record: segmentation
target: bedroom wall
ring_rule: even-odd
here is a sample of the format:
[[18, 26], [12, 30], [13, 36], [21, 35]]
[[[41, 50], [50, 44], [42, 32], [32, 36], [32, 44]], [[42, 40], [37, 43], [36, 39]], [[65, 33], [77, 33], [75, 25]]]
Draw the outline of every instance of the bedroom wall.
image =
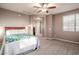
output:
[[18, 26], [27, 26], [30, 22], [29, 23], [30, 19], [28, 15], [26, 15], [22, 14], [22, 16], [18, 16], [18, 14], [19, 13], [8, 10], [0, 8], [0, 39], [2, 39], [4, 35], [4, 31], [5, 32], [3, 27], [8, 26], [15, 26], [13, 27]]
[[55, 37], [59, 38], [63, 38], [67, 40], [78, 41], [79, 43], [79, 32], [64, 32], [62, 28], [63, 24], [62, 26], [62, 16], [65, 15], [71, 14], [74, 13], [79, 13], [79, 9], [77, 10], [78, 9], [71, 11], [70, 11], [63, 13], [55, 15], [54, 16], [54, 30], [55, 34], [54, 32]]
[[0, 26], [27, 26], [25, 25], [29, 24], [29, 16], [27, 15], [22, 14], [22, 16], [18, 16], [18, 14], [19, 13], [8, 10], [0, 8]]
[[47, 15], [46, 18], [46, 37], [51, 38], [53, 37], [53, 16], [51, 15]]

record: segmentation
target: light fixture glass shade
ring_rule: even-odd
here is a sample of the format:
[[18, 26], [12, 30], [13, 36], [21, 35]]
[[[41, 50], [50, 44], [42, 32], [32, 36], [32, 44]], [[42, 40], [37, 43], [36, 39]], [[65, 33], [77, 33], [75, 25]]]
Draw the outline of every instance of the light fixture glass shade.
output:
[[47, 10], [46, 9], [42, 9], [42, 12], [46, 12]]

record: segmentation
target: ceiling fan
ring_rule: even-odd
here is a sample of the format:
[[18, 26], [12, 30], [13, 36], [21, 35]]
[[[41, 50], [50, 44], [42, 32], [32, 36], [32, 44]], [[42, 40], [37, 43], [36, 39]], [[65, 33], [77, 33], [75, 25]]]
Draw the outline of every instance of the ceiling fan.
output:
[[36, 5], [32, 7], [37, 8], [38, 12], [37, 10], [37, 13], [44, 12], [48, 13], [49, 11], [47, 10], [56, 8], [56, 6], [52, 4], [46, 3], [39, 3], [40, 6]]

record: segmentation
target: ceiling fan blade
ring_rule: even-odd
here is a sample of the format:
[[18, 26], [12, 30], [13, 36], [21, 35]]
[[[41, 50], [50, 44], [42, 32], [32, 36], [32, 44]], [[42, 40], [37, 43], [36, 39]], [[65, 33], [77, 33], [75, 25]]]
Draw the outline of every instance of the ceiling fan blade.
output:
[[52, 9], [57, 7], [55, 6], [49, 6], [51, 7], [47, 7], [47, 9]]
[[38, 10], [38, 8], [34, 10], [33, 13], [36, 13]]
[[35, 8], [41, 8], [38, 6], [32, 6]]
[[42, 12], [42, 10], [40, 10], [36, 13], [38, 13]]

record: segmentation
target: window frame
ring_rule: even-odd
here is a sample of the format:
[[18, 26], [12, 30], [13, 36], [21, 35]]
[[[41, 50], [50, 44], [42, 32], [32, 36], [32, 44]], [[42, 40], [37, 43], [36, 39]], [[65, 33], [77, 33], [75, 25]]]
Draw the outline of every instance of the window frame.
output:
[[74, 13], [70, 14], [68, 14], [63, 16], [62, 19], [62, 26], [63, 24], [62, 28], [64, 32], [72, 32], [76, 32], [75, 29], [72, 31], [73, 30], [69, 31], [71, 30], [64, 30], [64, 17], [67, 16], [74, 15], [74, 28], [75, 28], [75, 22], [76, 22], [75, 19], [76, 18]]
[[[71, 13], [73, 14], [68, 14], [63, 16], [62, 19], [62, 29], [64, 32], [79, 32], [79, 30], [77, 31], [77, 21], [76, 23], [77, 19], [77, 14], [79, 14], [79, 13]], [[69, 16], [70, 15], [74, 15], [74, 31], [69, 31], [67, 30], [68, 31], [64, 30], [64, 18], [65, 16]], [[79, 24], [79, 23], [78, 22], [78, 24]]]

